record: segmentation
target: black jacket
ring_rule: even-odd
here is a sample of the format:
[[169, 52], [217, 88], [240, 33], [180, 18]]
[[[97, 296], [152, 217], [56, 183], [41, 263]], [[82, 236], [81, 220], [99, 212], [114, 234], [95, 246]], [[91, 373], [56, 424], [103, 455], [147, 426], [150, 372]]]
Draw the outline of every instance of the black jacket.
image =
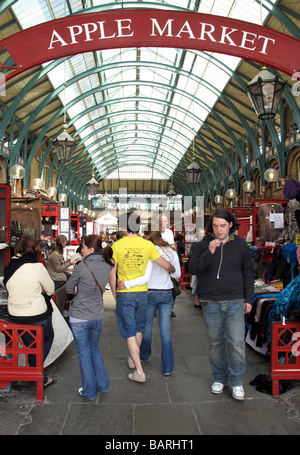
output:
[[199, 276], [199, 299], [203, 301], [216, 301], [243, 300], [247, 303], [252, 304], [254, 293], [254, 273], [249, 248], [244, 239], [236, 235], [231, 235], [229, 241], [217, 248], [213, 255], [209, 250], [209, 244], [215, 237], [208, 235], [203, 238], [201, 242], [197, 242], [192, 249], [189, 261], [189, 270], [191, 274]]

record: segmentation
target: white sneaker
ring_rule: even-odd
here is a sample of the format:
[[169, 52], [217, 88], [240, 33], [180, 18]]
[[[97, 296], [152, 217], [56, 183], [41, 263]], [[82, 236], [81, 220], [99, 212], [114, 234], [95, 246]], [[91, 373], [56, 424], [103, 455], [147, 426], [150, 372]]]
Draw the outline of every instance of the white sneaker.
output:
[[214, 382], [211, 387], [211, 392], [215, 394], [219, 394], [223, 392], [224, 386], [223, 384], [218, 382]]
[[245, 399], [245, 395], [244, 390], [242, 385], [240, 386], [238, 386], [232, 387], [232, 394], [233, 398], [237, 399], [238, 400], [243, 400]]

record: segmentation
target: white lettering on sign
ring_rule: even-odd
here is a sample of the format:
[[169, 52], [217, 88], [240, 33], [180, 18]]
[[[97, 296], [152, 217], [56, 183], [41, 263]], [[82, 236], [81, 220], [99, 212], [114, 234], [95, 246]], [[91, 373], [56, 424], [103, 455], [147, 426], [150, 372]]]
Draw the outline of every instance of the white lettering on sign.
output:
[[[210, 41], [214, 43], [258, 52], [262, 54], [266, 54], [270, 45], [275, 45], [275, 39], [236, 28], [224, 26], [217, 27], [211, 23], [200, 22], [193, 28], [188, 20], [178, 25], [174, 19], [168, 19], [162, 24], [155, 18], [150, 18], [151, 24], [150, 37], [180, 38], [184, 37], [190, 40]], [[48, 50], [60, 47], [77, 44], [81, 42], [88, 42], [96, 40], [104, 40], [118, 38], [126, 38], [134, 36], [134, 30], [132, 30], [132, 19], [119, 19], [113, 20], [110, 24], [106, 21], [90, 22], [68, 26], [64, 33], [53, 30]], [[143, 30], [148, 29], [143, 26]]]
[[[275, 40], [265, 36], [257, 35], [253, 33], [242, 30], [240, 32], [238, 29], [221, 26], [221, 37], [218, 41], [217, 36], [218, 31], [213, 24], [201, 22], [200, 25], [200, 29], [197, 39], [196, 34], [192, 29], [188, 21], [187, 20], [176, 35], [174, 29], [176, 25], [173, 19], [169, 19], [162, 27], [156, 18], [151, 18], [152, 25], [152, 31], [150, 36], [161, 36], [165, 35], [167, 37], [181, 37], [181, 33], [188, 33], [190, 39], [209, 40], [212, 42], [238, 47], [253, 51], [257, 50], [259, 44], [259, 53], [267, 54], [267, 47], [269, 43], [275, 44]], [[235, 34], [243, 35], [237, 37], [231, 36]]]
[[[48, 49], [53, 49], [56, 43], [60, 43], [60, 46], [65, 46], [79, 43], [83, 38], [83, 42], [92, 41], [96, 38], [101, 40], [115, 38], [130, 37], [134, 35], [134, 33], [131, 29], [131, 19], [118, 19], [114, 21], [116, 24], [116, 30], [113, 34], [109, 35], [106, 34], [107, 32], [105, 28], [106, 21], [101, 21], [94, 23], [85, 23], [81, 25], [74, 25], [66, 28], [69, 30], [69, 39], [68, 43], [56, 30], [53, 30], [50, 42]], [[97, 34], [95, 37], [95, 32]]]

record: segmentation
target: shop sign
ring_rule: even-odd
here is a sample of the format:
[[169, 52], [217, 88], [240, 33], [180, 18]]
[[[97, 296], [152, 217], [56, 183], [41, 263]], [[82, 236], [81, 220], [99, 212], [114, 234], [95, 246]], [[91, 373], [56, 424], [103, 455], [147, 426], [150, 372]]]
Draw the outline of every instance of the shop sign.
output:
[[290, 75], [299, 70], [299, 40], [266, 27], [228, 18], [191, 12], [142, 9], [144, 10], [118, 10], [74, 15], [41, 24], [18, 33], [0, 41], [0, 50], [6, 49], [15, 62], [15, 66], [8, 67], [0, 62], [0, 71], [7, 70], [6, 80], [37, 65], [66, 56], [106, 49], [136, 47], [162, 47], [190, 49], [228, 54], [269, 66]]

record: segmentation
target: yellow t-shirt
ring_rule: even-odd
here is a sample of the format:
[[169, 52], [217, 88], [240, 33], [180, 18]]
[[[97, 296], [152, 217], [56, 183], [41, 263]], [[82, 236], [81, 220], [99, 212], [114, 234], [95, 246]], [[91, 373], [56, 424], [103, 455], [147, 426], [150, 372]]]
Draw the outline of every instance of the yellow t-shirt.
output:
[[[124, 237], [112, 245], [113, 253], [113, 259], [117, 264], [117, 268], [118, 280], [123, 281], [128, 281], [143, 276], [149, 259], [153, 261], [157, 259], [161, 256], [157, 250], [153, 243], [140, 237]], [[118, 291], [119, 292], [134, 292], [147, 291], [147, 284], [134, 287], [128, 290]]]

